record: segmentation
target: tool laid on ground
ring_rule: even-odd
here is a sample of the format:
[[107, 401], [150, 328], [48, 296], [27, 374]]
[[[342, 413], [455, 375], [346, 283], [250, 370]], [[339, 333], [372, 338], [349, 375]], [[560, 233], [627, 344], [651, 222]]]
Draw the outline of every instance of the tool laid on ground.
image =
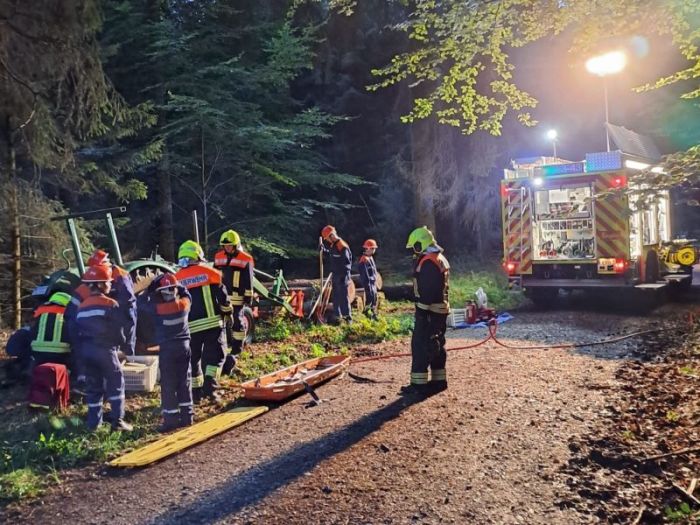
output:
[[268, 411], [268, 407], [264, 406], [238, 407], [168, 435], [113, 460], [109, 464], [110, 466], [130, 468], [146, 466], [198, 444], [241, 424]]

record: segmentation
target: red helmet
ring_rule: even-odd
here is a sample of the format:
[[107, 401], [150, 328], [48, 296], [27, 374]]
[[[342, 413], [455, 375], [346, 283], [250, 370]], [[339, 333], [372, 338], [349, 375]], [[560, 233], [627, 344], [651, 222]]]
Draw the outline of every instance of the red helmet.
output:
[[171, 273], [165, 273], [158, 277], [155, 282], [156, 291], [172, 288], [178, 286], [178, 281], [175, 275]]
[[374, 248], [374, 249], [378, 248], [378, 246], [377, 242], [373, 239], [368, 239], [363, 243], [362, 247], [365, 249], [369, 249]]
[[328, 238], [331, 234], [337, 234], [336, 229], [331, 225], [326, 225], [321, 231], [321, 236], [324, 240]]
[[107, 282], [112, 281], [112, 271], [111, 266], [103, 265], [99, 265], [91, 266], [87, 269], [82, 278], [82, 282], [87, 283], [94, 283]]
[[96, 249], [93, 253], [88, 260], [87, 263], [88, 266], [105, 265], [110, 264], [109, 256], [107, 252], [101, 249]]

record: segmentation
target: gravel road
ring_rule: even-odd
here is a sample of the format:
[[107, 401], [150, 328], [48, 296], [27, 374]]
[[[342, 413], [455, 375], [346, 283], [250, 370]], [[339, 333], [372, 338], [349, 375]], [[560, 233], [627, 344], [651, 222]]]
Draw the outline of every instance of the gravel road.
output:
[[[318, 389], [324, 403], [309, 408], [307, 395], [296, 399], [239, 428], [152, 467], [127, 473], [93, 467], [70, 473], [67, 480], [40, 501], [5, 510], [0, 519], [7, 523], [48, 523], [52, 522], [130, 524], [215, 523], [321, 523], [532, 523], [565, 524], [590, 523], [593, 519], [565, 505], [567, 487], [559, 471], [571, 456], [568, 440], [593, 430], [597, 415], [604, 411], [620, 359], [631, 357], [644, 341], [637, 337], [611, 345], [569, 350], [508, 350], [490, 343], [474, 349], [450, 353], [448, 361], [449, 390], [418, 403], [397, 396], [398, 387], [407, 381], [410, 360], [403, 358], [354, 365], [350, 370], [378, 382], [364, 384], [343, 376]], [[668, 305], [651, 318], [579, 311], [555, 312], [523, 312], [499, 328], [498, 337], [512, 345], [596, 340], [653, 326], [657, 316], [676, 316], [678, 308]], [[448, 348], [484, 337], [484, 329], [449, 332]], [[379, 344], [383, 352], [407, 351], [407, 341]]]

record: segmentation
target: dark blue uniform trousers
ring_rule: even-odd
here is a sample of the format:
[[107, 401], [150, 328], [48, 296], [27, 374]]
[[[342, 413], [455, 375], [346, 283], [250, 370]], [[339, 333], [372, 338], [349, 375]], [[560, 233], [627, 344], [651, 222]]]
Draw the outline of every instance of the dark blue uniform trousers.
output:
[[172, 341], [160, 345], [159, 363], [160, 373], [162, 411], [165, 425], [191, 425], [193, 420], [193, 405], [191, 385], [191, 352], [188, 340]]
[[332, 278], [332, 299], [334, 312], [337, 318], [351, 318], [349, 295], [348, 297], [348, 286], [350, 281], [350, 277], [346, 275], [337, 276], [334, 274]]
[[113, 421], [123, 418], [125, 413], [124, 403], [125, 389], [123, 372], [117, 356], [117, 349], [99, 349], [84, 347], [82, 352], [85, 365], [86, 377], [86, 399], [88, 407], [87, 423], [89, 428], [94, 429], [101, 424], [103, 416], [103, 403], [105, 396], [111, 407]]
[[218, 386], [218, 380], [220, 373], [226, 354], [225, 331], [221, 328], [217, 328], [194, 333], [191, 334], [191, 357], [193, 384], [192, 382], [193, 389], [205, 395], [210, 395]]

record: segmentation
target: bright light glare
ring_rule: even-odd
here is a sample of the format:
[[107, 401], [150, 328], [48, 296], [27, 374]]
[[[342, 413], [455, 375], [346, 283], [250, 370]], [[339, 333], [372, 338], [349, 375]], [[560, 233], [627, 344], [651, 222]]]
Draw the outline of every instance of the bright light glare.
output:
[[649, 164], [642, 162], [631, 160], [625, 160], [625, 167], [632, 169], [640, 170], [644, 170], [650, 167], [650, 164]]
[[620, 72], [626, 66], [627, 60], [626, 54], [621, 51], [615, 51], [594, 57], [593, 57], [586, 61], [586, 69], [591, 73], [602, 77], [608, 75]]
[[557, 138], [558, 134], [556, 130], [555, 129], [551, 129], [547, 131], [546, 135], [549, 140], [554, 140]]
[[541, 186], [543, 183], [544, 182], [542, 177], [537, 177], [533, 179], [533, 184], [536, 186]]
[[660, 166], [656, 166], [651, 169], [651, 172], [659, 174], [664, 174], [666, 173], [662, 167]]

